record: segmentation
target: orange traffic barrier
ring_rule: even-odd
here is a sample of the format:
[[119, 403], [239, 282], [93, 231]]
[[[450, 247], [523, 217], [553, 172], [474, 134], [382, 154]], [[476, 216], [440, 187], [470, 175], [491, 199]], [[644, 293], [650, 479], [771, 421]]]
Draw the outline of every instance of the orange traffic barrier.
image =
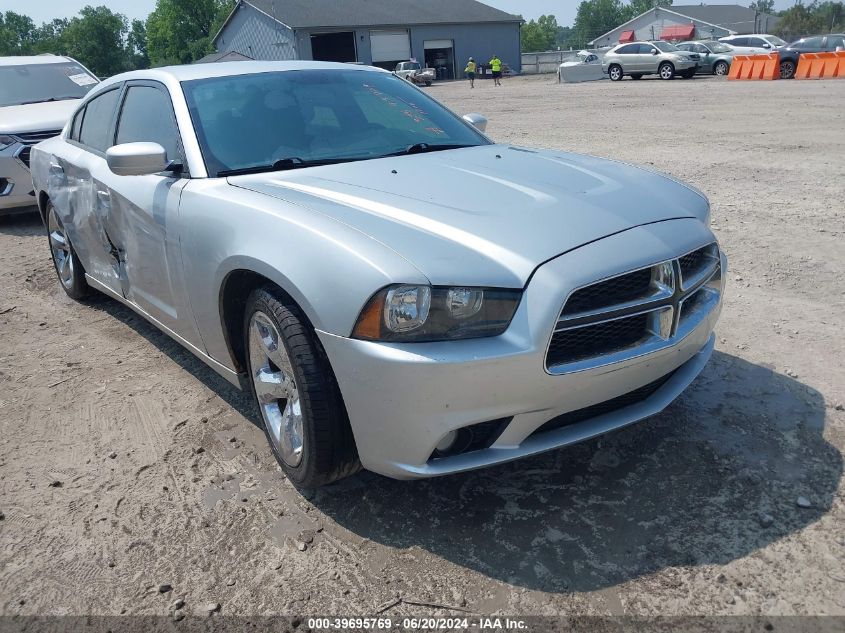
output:
[[794, 78], [797, 79], [814, 79], [845, 78], [845, 51], [837, 51], [835, 52], [807, 53], [801, 53], [799, 59]]
[[780, 78], [780, 55], [776, 53], [761, 55], [735, 55], [729, 71], [728, 79], [735, 80], [774, 80]]

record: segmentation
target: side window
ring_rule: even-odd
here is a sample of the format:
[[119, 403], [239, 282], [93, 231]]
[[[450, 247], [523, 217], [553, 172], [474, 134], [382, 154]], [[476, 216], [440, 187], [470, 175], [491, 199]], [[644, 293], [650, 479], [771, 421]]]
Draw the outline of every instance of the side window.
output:
[[829, 36], [827, 39], [827, 44], [826, 48], [829, 50], [834, 51], [840, 48], [845, 48], [845, 37], [841, 36]]
[[636, 54], [639, 48], [639, 44], [630, 44], [620, 48], [615, 52], [618, 54]]
[[94, 98], [86, 105], [79, 134], [79, 142], [97, 151], [104, 152], [111, 146], [111, 125], [120, 90], [115, 89], [109, 91]]
[[180, 160], [178, 131], [174, 121], [172, 106], [169, 96], [162, 90], [148, 86], [132, 86], [128, 89], [121, 111], [117, 131], [117, 144], [136, 142], [152, 142], [160, 144], [166, 151], [168, 160]]
[[657, 50], [652, 46], [648, 44], [639, 44], [638, 47], [639, 51], [638, 49], [639, 54], [652, 54], [652, 50]]
[[79, 141], [80, 130], [83, 119], [85, 112], [84, 108], [78, 112], [74, 118], [71, 128], [70, 133], [69, 139]]
[[678, 50], [689, 51], [693, 50], [693, 46], [695, 45], [682, 43], [683, 44], [678, 44], [677, 46]]
[[740, 37], [729, 41], [728, 43], [734, 46], [744, 47], [749, 46], [748, 39], [744, 37]]
[[813, 37], [811, 38], [807, 38], [804, 42], [803, 48], [811, 50], [822, 48], [823, 37]]

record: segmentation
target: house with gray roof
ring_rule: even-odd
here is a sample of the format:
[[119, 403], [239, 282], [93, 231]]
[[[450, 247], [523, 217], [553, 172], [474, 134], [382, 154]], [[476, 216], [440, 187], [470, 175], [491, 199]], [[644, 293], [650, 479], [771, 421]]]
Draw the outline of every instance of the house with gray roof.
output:
[[358, 63], [377, 66], [392, 70], [398, 62], [412, 60], [436, 69], [439, 79], [460, 78], [469, 56], [483, 63], [498, 55], [513, 71], [520, 72], [520, 18], [474, 0], [239, 0], [213, 42], [218, 52], [235, 52], [258, 60], [310, 60]]
[[740, 35], [756, 33], [771, 33], [776, 26], [779, 18], [742, 5], [706, 4], [697, 5], [675, 5], [655, 7], [618, 26], [612, 30], [595, 38], [590, 45], [598, 48], [615, 45], [621, 42], [641, 40], [662, 40], [673, 41], [699, 39], [715, 39], [732, 35]]

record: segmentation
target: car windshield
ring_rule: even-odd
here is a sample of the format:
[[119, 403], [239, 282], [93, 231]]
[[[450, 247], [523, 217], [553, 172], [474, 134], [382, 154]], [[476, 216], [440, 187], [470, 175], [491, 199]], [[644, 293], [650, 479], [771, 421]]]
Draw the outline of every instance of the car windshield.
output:
[[377, 158], [391, 155], [490, 144], [482, 135], [434, 100], [393, 74], [374, 71], [333, 69], [271, 72], [209, 78], [183, 82], [183, 88], [209, 175], [213, 177], [243, 172], [303, 167], [318, 164]]
[[706, 46], [711, 52], [716, 53], [727, 53], [732, 52], [732, 48], [723, 43], [717, 42], [709, 43]]
[[650, 43], [659, 49], [664, 52], [674, 52], [680, 50], [675, 46], [666, 42], [655, 41]]
[[418, 63], [414, 63], [410, 62], [405, 64], [405, 70], [420, 70], [422, 66]]
[[773, 45], [779, 47], [784, 46], [788, 43], [778, 37], [774, 36], [767, 36], [763, 38]]
[[20, 65], [0, 66], [0, 107], [82, 98], [99, 81], [78, 63], [70, 62], [57, 63], [25, 64]]

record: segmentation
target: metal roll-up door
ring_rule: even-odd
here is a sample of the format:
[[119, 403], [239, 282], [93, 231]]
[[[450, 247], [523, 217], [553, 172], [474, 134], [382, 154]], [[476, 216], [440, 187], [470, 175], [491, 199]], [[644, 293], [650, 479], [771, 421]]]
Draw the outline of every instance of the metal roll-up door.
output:
[[370, 31], [371, 50], [372, 60], [374, 63], [383, 62], [389, 62], [409, 60], [411, 57], [409, 32], [405, 30]]

